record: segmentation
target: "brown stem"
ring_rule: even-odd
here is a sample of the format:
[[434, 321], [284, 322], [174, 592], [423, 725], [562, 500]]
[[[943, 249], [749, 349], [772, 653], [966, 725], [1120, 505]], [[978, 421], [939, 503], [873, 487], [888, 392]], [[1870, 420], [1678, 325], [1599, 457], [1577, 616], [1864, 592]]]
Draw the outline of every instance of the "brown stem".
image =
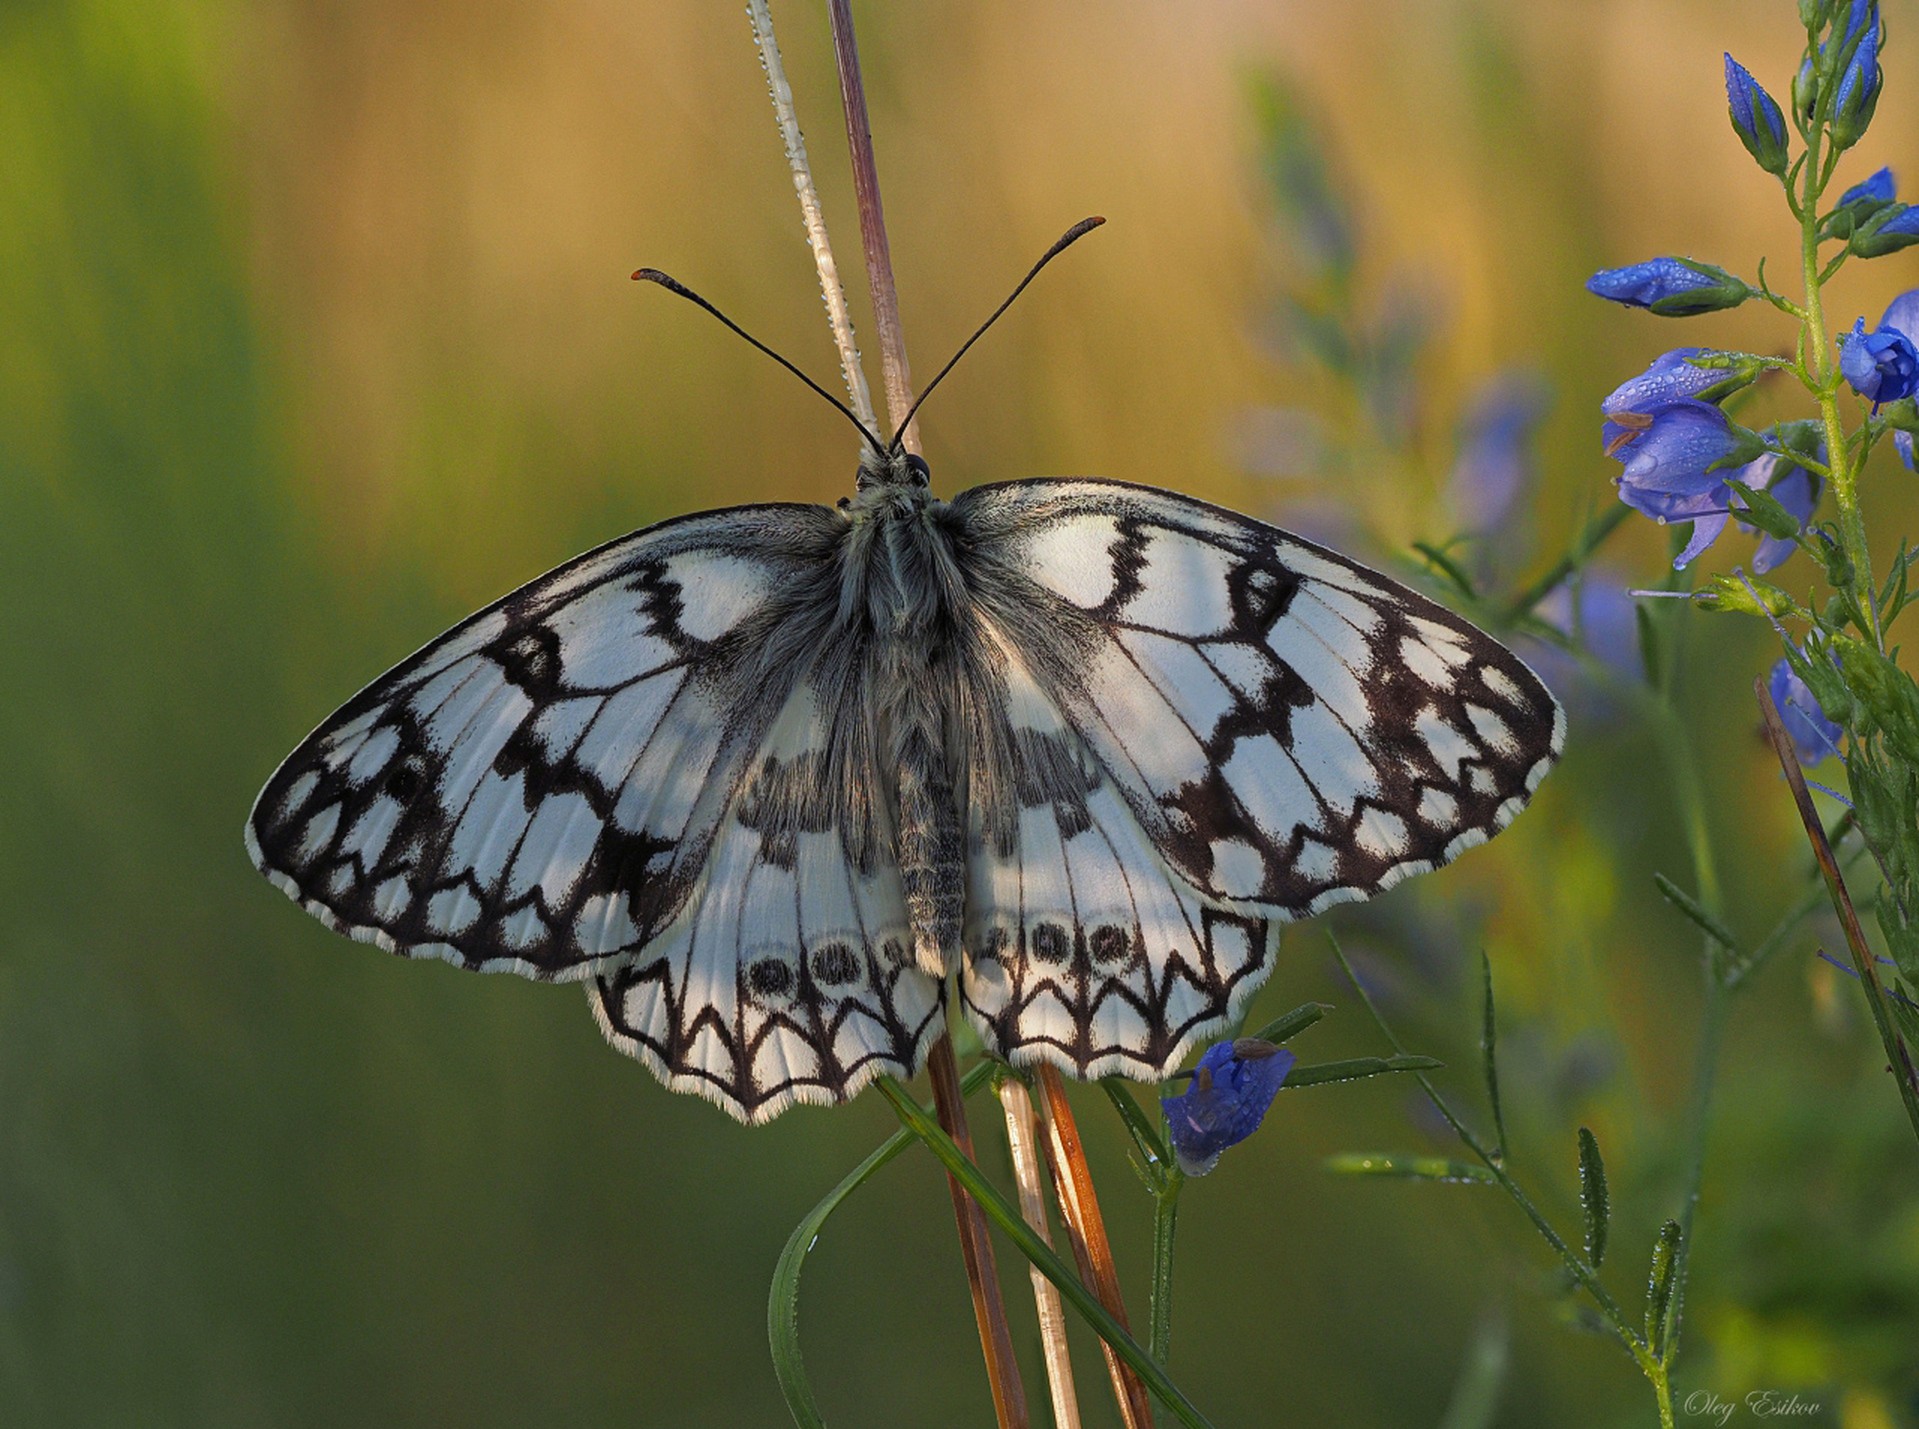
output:
[[[1108, 1238], [1077, 1127], [1059, 1071], [1044, 1062], [1037, 1069], [1036, 1080], [1040, 1089], [1047, 1133], [1046, 1148], [1056, 1194], [1081, 1276], [1111, 1315], [1131, 1333]], [[1151, 1410], [1147, 1391], [1137, 1374], [1102, 1343], [1118, 1404], [1128, 1429], [1151, 1429]]]
[[[1013, 1349], [997, 1274], [996, 1262], [984, 1213], [949, 1172], [948, 1180], [997, 1420], [1002, 1429], [1026, 1429], [1029, 1417], [1025, 1394]], [[976, 1159], [950, 1039], [943, 1035], [930, 1050], [927, 1065], [940, 1124], [969, 1159]]]
[[1756, 679], [1753, 686], [1769, 736], [1785, 775], [1840, 923], [1856, 970], [1865, 989], [1875, 1024], [1886, 1050], [1915, 1134], [1919, 1134], [1919, 1078], [1904, 1040], [1893, 1026], [1873, 954], [1865, 937], [1839, 867], [1810, 796], [1794, 747], [1764, 680]]
[[[880, 348], [889, 421], [895, 427], [905, 419], [913, 406], [913, 392], [891, 262], [870, 126], [849, 0], [829, 0], [829, 15], [840, 82], [870, 294]], [[906, 451], [918, 454], [920, 449], [916, 423], [909, 422], [901, 437]]]

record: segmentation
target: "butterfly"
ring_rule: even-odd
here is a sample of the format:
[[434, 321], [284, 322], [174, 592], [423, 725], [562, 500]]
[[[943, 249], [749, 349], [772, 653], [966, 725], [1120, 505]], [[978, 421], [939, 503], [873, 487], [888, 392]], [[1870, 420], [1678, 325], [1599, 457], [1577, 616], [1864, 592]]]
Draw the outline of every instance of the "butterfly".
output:
[[1354, 561], [1248, 517], [1162, 489], [1103, 480], [1033, 478], [934, 497], [923, 459], [868, 434], [853, 496], [835, 507], [766, 503], [675, 518], [592, 550], [481, 610], [369, 685], [304, 740], [265, 784], [245, 829], [249, 855], [268, 879], [331, 929], [402, 955], [585, 985], [604, 1035], [675, 1089], [704, 1095], [744, 1122], [763, 1122], [796, 1102], [841, 1102], [880, 1074], [911, 1075], [945, 1027], [951, 997], [994, 1055], [1089, 1077], [1166, 1078], [1197, 1042], [1235, 1021], [1273, 967], [1281, 925], [1384, 890], [1484, 842], [1516, 817], [1563, 748], [1565, 717], [1540, 680], [1504, 646], [1437, 603]]

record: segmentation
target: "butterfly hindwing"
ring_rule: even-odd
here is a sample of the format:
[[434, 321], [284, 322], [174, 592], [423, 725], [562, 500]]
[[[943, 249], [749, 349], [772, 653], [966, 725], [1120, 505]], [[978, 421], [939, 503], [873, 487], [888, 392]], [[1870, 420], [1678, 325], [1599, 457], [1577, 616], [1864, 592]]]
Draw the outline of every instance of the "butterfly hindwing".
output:
[[581, 556], [478, 613], [370, 685], [304, 741], [267, 783], [247, 823], [252, 858], [272, 881], [332, 928], [397, 952], [549, 978], [578, 978], [593, 961], [644, 943], [672, 921], [696, 882], [740, 770], [800, 673], [818, 614], [832, 612], [832, 557], [840, 518], [821, 507], [775, 505], [716, 512], [664, 523]]
[[966, 951], [960, 985], [963, 1006], [991, 1047], [1012, 1061], [1054, 1060], [1083, 1078], [1118, 1075], [1150, 1080], [1170, 1074], [1196, 1039], [1229, 1020], [1269, 973], [1280, 921], [1263, 910], [1216, 908], [1170, 868], [1129, 807], [1119, 785], [1046, 695], [1019, 653], [996, 631], [987, 636], [997, 658], [981, 662], [973, 677], [1005, 719], [998, 737], [978, 741], [968, 805]]
[[764, 1121], [795, 1101], [843, 1101], [881, 1072], [910, 1076], [928, 1043], [943, 1029], [944, 988], [918, 968], [881, 772], [877, 766], [852, 641], [831, 641], [750, 760], [721, 824], [698, 885], [673, 923], [642, 948], [599, 968], [588, 989], [603, 1029], [615, 1046], [647, 1063], [669, 1086], [707, 1096], [744, 1121]]
[[1163, 491], [1108, 482], [1035, 480], [973, 489], [955, 499], [988, 577], [973, 585], [1053, 701], [1120, 789], [1140, 825], [1169, 865], [1214, 905], [1266, 907], [1282, 918], [1304, 917], [1340, 901], [1368, 897], [1488, 839], [1517, 814], [1562, 748], [1564, 717], [1543, 684], [1506, 648], [1436, 603], [1344, 558], [1245, 517]]

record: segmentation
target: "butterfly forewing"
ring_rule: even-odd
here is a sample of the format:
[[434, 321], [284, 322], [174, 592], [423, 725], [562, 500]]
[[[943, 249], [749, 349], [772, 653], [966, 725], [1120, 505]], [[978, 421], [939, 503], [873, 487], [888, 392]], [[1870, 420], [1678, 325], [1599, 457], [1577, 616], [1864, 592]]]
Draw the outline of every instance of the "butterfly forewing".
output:
[[1257, 905], [1290, 919], [1375, 893], [1489, 838], [1516, 815], [1561, 750], [1564, 716], [1539, 680], [1506, 648], [1436, 603], [1341, 557], [1245, 517], [1163, 491], [1104, 482], [1043, 480], [972, 489], [954, 501], [981, 553], [975, 592], [1116, 785], [1154, 847], [1206, 899], [1222, 906]]
[[825, 508], [778, 505], [734, 509], [668, 522], [584, 555], [480, 612], [369, 686], [304, 741], [267, 783], [247, 823], [248, 850], [267, 877], [332, 928], [393, 951], [548, 978], [579, 977], [593, 961], [644, 943], [672, 920], [696, 883], [735, 782], [804, 666], [798, 654], [818, 632], [801, 628], [832, 594], [821, 590], [841, 521]]

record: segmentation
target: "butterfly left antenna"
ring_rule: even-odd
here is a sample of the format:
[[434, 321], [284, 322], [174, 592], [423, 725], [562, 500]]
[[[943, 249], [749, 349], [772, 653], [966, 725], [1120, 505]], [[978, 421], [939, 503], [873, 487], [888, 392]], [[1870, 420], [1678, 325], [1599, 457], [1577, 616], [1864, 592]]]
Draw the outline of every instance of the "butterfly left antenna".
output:
[[1009, 295], [965, 342], [919, 394], [898, 426], [888, 446], [889, 451], [898, 451], [904, 434], [917, 412], [938, 385], [953, 369], [964, 355], [1006, 311], [1047, 264], [1082, 237], [1107, 221], [1103, 216], [1092, 216], [1074, 225], [1046, 251]]
[[883, 462], [889, 450], [848, 406], [830, 393], [789, 360], [747, 332], [707, 300], [668, 274], [654, 268], [641, 268], [631, 275], [634, 280], [652, 282], [693, 303], [720, 321], [723, 325], [796, 376], [809, 388], [828, 402], [852, 423]]

